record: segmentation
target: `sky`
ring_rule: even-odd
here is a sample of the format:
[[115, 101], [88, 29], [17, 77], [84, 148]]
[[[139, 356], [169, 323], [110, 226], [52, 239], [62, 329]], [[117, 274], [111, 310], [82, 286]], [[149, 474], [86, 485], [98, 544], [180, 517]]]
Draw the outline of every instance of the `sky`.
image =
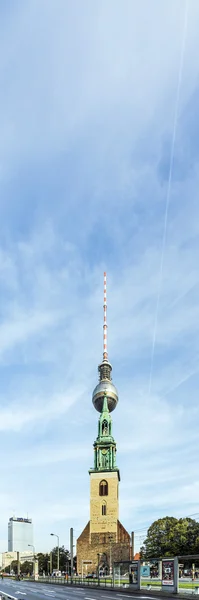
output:
[[103, 272], [107, 272], [108, 349], [114, 383], [119, 391], [119, 403], [112, 415], [114, 436], [117, 443], [117, 463], [121, 473], [120, 494], [120, 520], [129, 532], [136, 531], [136, 550], [145, 531], [155, 519], [168, 515], [177, 517], [199, 514], [198, 430], [199, 416], [199, 201], [199, 0], [83, 0], [0, 0], [0, 412], [1, 489], [0, 494], [0, 551], [7, 551], [7, 522], [13, 514], [33, 518], [35, 551], [49, 551], [52, 547], [51, 531], [60, 536], [60, 545], [69, 546], [69, 529], [73, 526], [75, 541], [89, 519], [89, 468], [93, 466], [93, 443], [97, 435], [98, 414], [92, 404], [92, 392], [98, 380], [97, 368], [102, 358], [103, 290]]

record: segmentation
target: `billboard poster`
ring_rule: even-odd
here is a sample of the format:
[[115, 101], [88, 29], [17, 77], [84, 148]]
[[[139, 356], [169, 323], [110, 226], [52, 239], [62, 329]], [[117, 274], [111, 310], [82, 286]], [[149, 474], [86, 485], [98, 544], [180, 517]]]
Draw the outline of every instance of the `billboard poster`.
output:
[[131, 584], [136, 583], [137, 585], [138, 579], [138, 561], [132, 561], [129, 567], [129, 583]]
[[174, 584], [174, 560], [167, 560], [163, 559], [162, 562], [162, 585], [165, 586], [169, 586], [169, 585], [173, 586]]
[[141, 568], [141, 576], [144, 577], [150, 577], [150, 566], [148, 565], [142, 565]]

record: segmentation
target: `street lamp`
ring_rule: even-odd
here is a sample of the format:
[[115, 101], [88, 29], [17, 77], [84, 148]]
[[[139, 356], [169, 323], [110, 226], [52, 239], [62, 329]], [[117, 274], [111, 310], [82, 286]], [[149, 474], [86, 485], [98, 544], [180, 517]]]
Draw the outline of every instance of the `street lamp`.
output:
[[100, 553], [97, 553], [98, 561], [98, 587], [100, 583], [99, 578], [99, 573], [100, 559]]
[[57, 545], [58, 549], [57, 558], [57, 569], [59, 572], [59, 536], [56, 534], [52, 533], [49, 535], [57, 537]]
[[28, 544], [28, 547], [32, 547], [33, 549], [33, 553], [35, 556], [35, 549], [34, 545], [30, 544]]

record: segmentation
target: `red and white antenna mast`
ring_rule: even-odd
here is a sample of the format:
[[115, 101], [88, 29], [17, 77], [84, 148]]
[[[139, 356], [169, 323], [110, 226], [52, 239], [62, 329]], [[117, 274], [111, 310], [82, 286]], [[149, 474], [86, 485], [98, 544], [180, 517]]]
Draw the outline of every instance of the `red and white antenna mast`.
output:
[[107, 296], [106, 277], [106, 272], [104, 272], [104, 306], [103, 304], [104, 311], [104, 315], [103, 334], [103, 360], [106, 361], [108, 360], [107, 345]]

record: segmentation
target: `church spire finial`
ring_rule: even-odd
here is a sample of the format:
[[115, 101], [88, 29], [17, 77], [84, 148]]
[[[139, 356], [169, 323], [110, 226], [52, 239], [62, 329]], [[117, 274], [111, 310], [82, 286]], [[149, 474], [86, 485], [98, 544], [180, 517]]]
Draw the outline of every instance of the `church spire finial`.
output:
[[106, 292], [107, 294], [106, 281], [106, 272], [104, 272], [104, 306], [103, 304], [104, 311], [104, 315], [103, 334], [103, 360], [108, 360], [107, 343], [107, 297]]

